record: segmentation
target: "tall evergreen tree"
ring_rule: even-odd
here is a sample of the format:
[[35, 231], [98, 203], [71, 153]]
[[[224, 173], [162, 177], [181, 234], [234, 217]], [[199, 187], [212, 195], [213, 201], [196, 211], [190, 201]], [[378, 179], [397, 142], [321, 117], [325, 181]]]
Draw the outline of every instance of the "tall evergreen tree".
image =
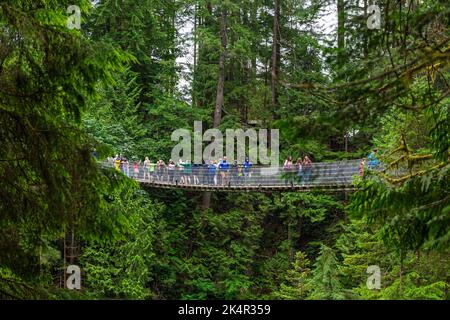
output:
[[338, 267], [338, 262], [334, 251], [329, 247], [322, 245], [319, 256], [314, 264], [315, 268], [313, 271], [313, 278], [312, 283], [313, 289], [308, 298], [311, 299], [325, 299], [338, 300], [345, 299], [344, 289], [341, 283], [340, 274]]

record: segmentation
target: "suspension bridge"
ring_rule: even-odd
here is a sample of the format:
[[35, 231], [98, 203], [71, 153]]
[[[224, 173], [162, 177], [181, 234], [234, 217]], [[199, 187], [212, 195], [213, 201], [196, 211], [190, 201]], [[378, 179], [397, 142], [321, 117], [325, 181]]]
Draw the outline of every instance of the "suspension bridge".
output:
[[[119, 170], [129, 177], [147, 187], [161, 189], [178, 189], [192, 191], [231, 192], [283, 192], [287, 191], [308, 192], [313, 190], [334, 192], [335, 191], [354, 191], [353, 183], [354, 177], [359, 175], [359, 168], [360, 160], [346, 160], [335, 162], [314, 163], [309, 167], [304, 167], [300, 171], [295, 165], [288, 169], [281, 167], [253, 166], [247, 169], [241, 166], [235, 167], [230, 166], [228, 170], [222, 171], [218, 168], [212, 169], [207, 166], [192, 166], [188, 167], [178, 166], [171, 168], [166, 167], [160, 168], [155, 167], [151, 169], [140, 164], [136, 167], [132, 164], [122, 166]], [[115, 168], [114, 162], [104, 162], [103, 166]]]

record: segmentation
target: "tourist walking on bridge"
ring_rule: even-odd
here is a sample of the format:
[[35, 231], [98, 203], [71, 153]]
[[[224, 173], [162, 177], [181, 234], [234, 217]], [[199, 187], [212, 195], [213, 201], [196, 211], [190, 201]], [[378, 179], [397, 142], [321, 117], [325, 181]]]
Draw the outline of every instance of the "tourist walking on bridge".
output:
[[244, 169], [243, 166], [239, 166], [238, 164], [237, 171], [238, 169], [237, 176], [237, 185], [240, 185], [245, 183]]
[[126, 174], [125, 169], [125, 161], [124, 157], [120, 156], [119, 158], [120, 164], [120, 171], [124, 174]]
[[244, 162], [243, 165], [244, 183], [248, 183], [251, 178], [252, 175], [251, 170], [253, 164], [250, 161], [248, 157], [246, 157]]
[[304, 158], [303, 164], [304, 178], [304, 183], [302, 184], [306, 184], [310, 182], [312, 174], [313, 169], [313, 165], [311, 159], [306, 155]]
[[172, 183], [174, 182], [174, 178], [176, 167], [175, 162], [171, 159], [170, 158], [168, 165], [168, 181]]
[[364, 172], [366, 163], [366, 161], [367, 160], [363, 159], [360, 161], [359, 168], [359, 174], [362, 178], [364, 176]]
[[133, 168], [134, 176], [133, 174], [134, 179], [138, 179], [139, 177], [140, 169], [139, 171], [140, 164], [136, 159], [133, 164]]
[[121, 169], [122, 173], [128, 177], [130, 177], [129, 170], [129, 163], [127, 159], [122, 157], [121, 158]]
[[156, 163], [153, 163], [151, 160], [148, 165], [149, 179], [152, 181], [156, 180], [155, 179], [156, 172], [155, 172], [156, 167]]
[[227, 160], [227, 158], [225, 155], [219, 165], [221, 177], [221, 182], [222, 186], [224, 186], [228, 184], [228, 180], [229, 172], [230, 165]]
[[157, 177], [158, 181], [159, 181], [163, 182], [164, 178], [164, 174], [165, 168], [166, 167], [165, 163], [161, 158], [157, 163]]
[[114, 162], [115, 168], [117, 171], [121, 171], [121, 160], [119, 156], [120, 155], [116, 155], [115, 159], [114, 157]]
[[369, 163], [368, 164], [369, 169], [373, 170], [377, 168], [379, 164], [379, 161], [377, 157], [378, 151], [378, 149], [376, 148], [369, 154], [368, 159]]
[[143, 175], [143, 179], [146, 180], [147, 176], [150, 181], [150, 175], [149, 171], [150, 161], [148, 157], [145, 157], [145, 159], [143, 163], [143, 170], [144, 174]]
[[125, 164], [124, 162], [125, 168], [125, 169], [127, 177], [131, 177], [130, 170], [130, 166], [131, 166], [130, 162], [126, 157], [125, 159]]
[[289, 182], [290, 183], [292, 184], [294, 179], [293, 178], [293, 168], [294, 168], [291, 155], [285, 161], [283, 167], [285, 175], [285, 183], [287, 186]]

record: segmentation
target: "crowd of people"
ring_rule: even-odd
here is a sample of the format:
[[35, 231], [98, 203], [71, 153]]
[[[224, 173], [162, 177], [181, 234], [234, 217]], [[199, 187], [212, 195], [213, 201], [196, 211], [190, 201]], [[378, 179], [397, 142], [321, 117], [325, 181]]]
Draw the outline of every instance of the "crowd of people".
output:
[[307, 155], [303, 158], [298, 158], [294, 164], [293, 158], [290, 156], [286, 159], [284, 163], [283, 168], [285, 172], [286, 179], [285, 180], [286, 184], [292, 183], [296, 180], [300, 182], [301, 184], [305, 184], [311, 181], [313, 170], [313, 164], [311, 159]]
[[147, 156], [143, 162], [138, 160], [130, 161], [121, 155], [117, 155], [109, 160], [115, 168], [127, 176], [137, 179], [141, 179], [152, 182], [163, 182], [198, 185], [202, 184], [213, 185], [220, 185], [225, 186], [231, 184], [238, 185], [247, 183], [252, 175], [252, 169], [253, 165], [247, 157], [241, 165], [236, 162], [230, 163], [226, 156], [217, 161], [215, 159], [203, 164], [192, 163], [181, 159], [176, 163], [171, 158], [167, 163], [161, 159], [155, 162], [151, 161]]
[[[136, 179], [142, 179], [151, 182], [162, 182], [192, 185], [216, 185], [214, 186], [242, 185], [249, 182], [253, 173], [253, 165], [247, 157], [243, 163], [239, 164], [237, 161], [229, 162], [226, 156], [218, 160], [212, 160], [201, 164], [193, 163], [180, 159], [177, 163], [171, 159], [166, 163], [162, 158], [155, 162], [146, 157], [144, 161], [134, 159], [130, 161], [121, 155], [117, 155], [113, 158], [109, 158], [110, 163], [119, 171], [129, 177]], [[299, 183], [303, 185], [310, 183], [313, 175], [313, 163], [310, 156], [306, 155], [302, 158], [298, 158], [295, 162], [290, 155], [284, 162], [282, 175], [286, 184]], [[377, 168], [379, 164], [377, 156], [378, 150], [374, 149], [367, 158], [361, 160], [359, 168], [359, 174], [363, 177], [366, 166], [372, 170]]]
[[[181, 159], [176, 163], [171, 158], [167, 163], [161, 159], [155, 162], [146, 157], [144, 161], [136, 160], [130, 161], [121, 155], [117, 155], [109, 160], [117, 170], [129, 177], [137, 179], [142, 179], [151, 182], [161, 182], [176, 183], [190, 185], [200, 185], [200, 184], [225, 186], [230, 185], [242, 185], [249, 182], [253, 173], [253, 165], [247, 156], [244, 162], [240, 164], [235, 160], [230, 164], [226, 156], [218, 160], [212, 160], [202, 164], [192, 163]], [[311, 160], [307, 155], [303, 159], [301, 157], [294, 163], [291, 156], [285, 160], [283, 168], [285, 175], [286, 184], [292, 183], [296, 180], [304, 184], [310, 182], [312, 175], [313, 165]]]

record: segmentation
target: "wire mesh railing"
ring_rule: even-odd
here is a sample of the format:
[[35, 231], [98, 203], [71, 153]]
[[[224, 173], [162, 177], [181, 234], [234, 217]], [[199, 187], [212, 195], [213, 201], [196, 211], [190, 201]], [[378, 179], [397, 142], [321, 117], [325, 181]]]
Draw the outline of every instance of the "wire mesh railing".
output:
[[130, 178], [142, 183], [165, 186], [180, 186], [190, 187], [201, 186], [210, 188], [237, 187], [277, 187], [300, 186], [304, 187], [331, 186], [343, 187], [352, 185], [354, 176], [359, 174], [359, 168], [360, 160], [348, 160], [335, 162], [314, 163], [309, 166], [298, 167], [294, 165], [289, 168], [268, 166], [259, 166], [255, 165], [249, 166], [229, 164], [228, 168], [224, 169], [217, 165], [209, 165], [185, 164], [157, 166], [156, 164], [130, 163], [102, 162], [103, 167], [114, 168]]

